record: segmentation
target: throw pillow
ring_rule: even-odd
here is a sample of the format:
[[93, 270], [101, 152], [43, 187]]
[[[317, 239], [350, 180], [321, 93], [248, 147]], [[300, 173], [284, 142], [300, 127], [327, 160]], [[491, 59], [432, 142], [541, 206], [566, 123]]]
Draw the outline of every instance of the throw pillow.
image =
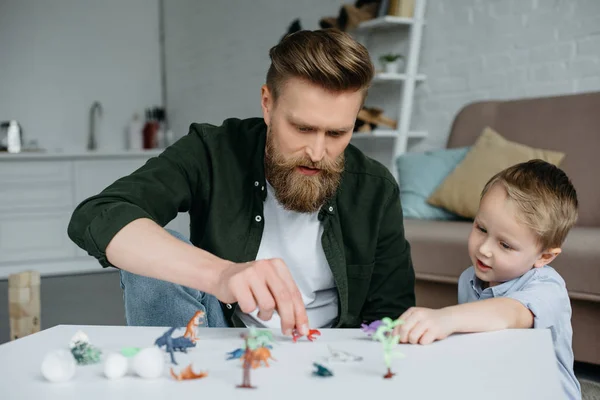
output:
[[409, 219], [448, 220], [460, 219], [457, 215], [439, 207], [433, 206], [427, 203], [427, 199], [442, 182], [463, 159], [470, 147], [451, 149], [445, 149], [420, 153], [406, 153], [397, 157], [396, 161], [401, 201], [404, 217]]
[[507, 140], [492, 129], [487, 127], [463, 160], [435, 191], [428, 200], [429, 204], [446, 209], [466, 218], [474, 218], [479, 206], [480, 194], [487, 181], [494, 175], [504, 169], [518, 163], [525, 162], [532, 159], [541, 159], [558, 166], [566, 154], [559, 152], [534, 148], [518, 143]]

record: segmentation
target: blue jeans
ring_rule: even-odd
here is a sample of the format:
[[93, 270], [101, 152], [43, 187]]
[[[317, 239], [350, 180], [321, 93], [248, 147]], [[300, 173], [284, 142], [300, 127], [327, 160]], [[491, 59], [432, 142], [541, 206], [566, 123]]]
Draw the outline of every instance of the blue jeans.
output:
[[[201, 310], [205, 312], [205, 318], [202, 326], [213, 327], [227, 327], [228, 325], [223, 314], [220, 303], [216, 297], [198, 290], [172, 283], [134, 274], [126, 271], [120, 270], [121, 287], [124, 293], [125, 313], [127, 325], [135, 326], [185, 327], [196, 311]], [[187, 243], [191, 243], [184, 236], [175, 231], [167, 230], [170, 234]]]

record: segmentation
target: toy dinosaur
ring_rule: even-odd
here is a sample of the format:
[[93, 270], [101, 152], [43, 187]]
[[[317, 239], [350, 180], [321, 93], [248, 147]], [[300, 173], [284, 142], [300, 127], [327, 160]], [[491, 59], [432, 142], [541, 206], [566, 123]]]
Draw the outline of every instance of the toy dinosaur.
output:
[[[245, 351], [245, 348], [242, 347], [234, 350], [230, 352], [226, 353], [227, 357], [226, 360], [239, 359], [242, 357]], [[268, 349], [272, 349], [272, 347], [271, 345], [267, 345], [263, 347], [265, 347]]]
[[382, 321], [380, 320], [377, 320], [373, 321], [369, 324], [361, 324], [361, 330], [371, 336], [374, 334], [382, 323]]
[[159, 347], [165, 346], [165, 351], [169, 353], [171, 358], [171, 362], [176, 365], [178, 365], [174, 358], [174, 352], [179, 351], [187, 353], [187, 348], [195, 347], [195, 343], [191, 340], [185, 337], [181, 336], [182, 337], [172, 338], [171, 336], [176, 327], [173, 327], [168, 330], [161, 336], [155, 341], [155, 345]]
[[207, 372], [203, 371], [197, 374], [192, 370], [192, 364], [189, 364], [187, 367], [182, 370], [181, 370], [179, 374], [175, 374], [173, 368], [170, 369], [170, 373], [173, 378], [179, 381], [184, 380], [198, 379], [206, 377], [208, 374]]
[[[306, 336], [308, 340], [312, 342], [316, 339], [314, 336], [320, 336], [321, 334], [319, 330], [317, 329], [309, 329], [309, 331], [307, 335]], [[297, 339], [303, 336], [298, 330], [294, 329], [292, 333], [293, 341], [295, 344], [297, 341]]]
[[323, 366], [317, 363], [313, 363], [313, 365], [316, 369], [313, 373], [314, 376], [327, 377], [332, 377], [333, 375], [334, 374], [330, 370]]
[[347, 352], [340, 350], [334, 349], [328, 346], [330, 352], [330, 356], [325, 358], [328, 362], [358, 362], [363, 360], [363, 356], [357, 356]]
[[[240, 359], [245, 362], [250, 362], [252, 368], [255, 369], [261, 366], [261, 361], [267, 367], [269, 367], [268, 360], [270, 359], [276, 361], [271, 355], [270, 350], [265, 347], [260, 347], [256, 349], [242, 355]], [[245, 357], [249, 357], [249, 361], [247, 358]]]
[[198, 309], [189, 321], [187, 325], [186, 330], [183, 337], [190, 339], [194, 344], [198, 339], [196, 333], [198, 326], [200, 326], [202, 320], [204, 320], [205, 312]]

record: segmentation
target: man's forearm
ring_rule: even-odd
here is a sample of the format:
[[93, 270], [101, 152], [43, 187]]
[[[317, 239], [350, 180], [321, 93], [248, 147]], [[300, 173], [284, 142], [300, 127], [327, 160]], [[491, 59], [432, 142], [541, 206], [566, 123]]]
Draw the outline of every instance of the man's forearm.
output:
[[514, 328], [520, 328], [524, 329], [533, 327], [533, 313], [516, 300], [508, 298], [494, 298], [462, 304], [445, 308], [452, 318], [453, 324], [453, 332], [459, 333], [480, 332], [493, 331]]
[[117, 233], [109, 243], [106, 249], [106, 255], [109, 262], [117, 268], [136, 274], [180, 284], [186, 286], [212, 294], [215, 290], [220, 271], [226, 266], [228, 262], [208, 252], [185, 243], [174, 237], [150, 219], [141, 218], [129, 223]]

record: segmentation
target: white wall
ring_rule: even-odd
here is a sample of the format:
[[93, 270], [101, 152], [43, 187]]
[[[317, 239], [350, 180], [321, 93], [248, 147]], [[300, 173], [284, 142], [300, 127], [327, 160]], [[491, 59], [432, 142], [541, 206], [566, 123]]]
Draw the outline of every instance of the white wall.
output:
[[450, 1], [428, 0], [421, 63], [421, 70], [429, 79], [419, 87], [415, 111], [415, 125], [429, 131], [429, 138], [413, 149], [438, 148], [445, 145], [450, 126], [457, 111], [466, 103], [483, 99], [507, 99], [595, 91], [600, 90], [600, 0], [454, 0]]
[[303, 29], [319, 29], [318, 20], [325, 16], [337, 16], [343, 0], [293, 0], [214, 1], [180, 0], [178, 1], [165, 1], [165, 40], [167, 84], [167, 104], [171, 126], [177, 136], [186, 135], [191, 122], [206, 122], [217, 124], [230, 117], [242, 118], [260, 116], [260, 88], [264, 83], [269, 62], [268, 51], [287, 32], [288, 26], [295, 18], [300, 18]]
[[89, 108], [96, 99], [105, 107], [98, 139], [99, 149], [123, 149], [124, 129], [134, 111], [142, 113], [146, 106], [161, 105], [160, 60], [158, 22], [158, 0], [51, 0], [1, 0], [0, 5], [0, 120], [17, 119], [22, 125], [27, 139], [37, 139], [41, 146], [50, 151], [61, 149], [66, 151], [85, 150], [87, 141]]

